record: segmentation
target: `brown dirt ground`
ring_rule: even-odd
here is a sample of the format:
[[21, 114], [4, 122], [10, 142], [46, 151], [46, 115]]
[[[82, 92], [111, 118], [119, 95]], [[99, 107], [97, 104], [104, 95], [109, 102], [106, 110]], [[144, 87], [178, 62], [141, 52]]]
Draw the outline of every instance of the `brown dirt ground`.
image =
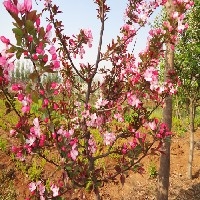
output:
[[[172, 140], [171, 149], [171, 168], [170, 181], [169, 200], [200, 200], [200, 133], [200, 129], [198, 129], [195, 134], [195, 148], [193, 166], [193, 179], [188, 181], [187, 176], [187, 164], [188, 160], [189, 138], [188, 134], [181, 138], [174, 137]], [[138, 174], [130, 174], [126, 181], [123, 187], [121, 184], [108, 183], [105, 187], [101, 189], [101, 193], [104, 200], [154, 200], [156, 195], [156, 188], [157, 178], [150, 178], [148, 170], [151, 162], [155, 162], [158, 170], [159, 157], [149, 157], [144, 160], [144, 164], [146, 172], [142, 175]], [[16, 170], [15, 164], [8, 155], [4, 152], [0, 150], [0, 200], [24, 200], [29, 193], [27, 188], [28, 180], [21, 172]], [[0, 131], [1, 137], [7, 138], [5, 131]], [[82, 199], [84, 198], [73, 198], [76, 196], [72, 195], [66, 199]], [[85, 199], [92, 200], [92, 196], [88, 194]], [[11, 138], [8, 142], [13, 142]]]

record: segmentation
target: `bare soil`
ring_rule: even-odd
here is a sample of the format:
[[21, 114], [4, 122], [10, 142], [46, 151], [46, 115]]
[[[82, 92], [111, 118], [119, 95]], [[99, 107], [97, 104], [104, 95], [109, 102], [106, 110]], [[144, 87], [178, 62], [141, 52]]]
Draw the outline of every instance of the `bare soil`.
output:
[[[200, 200], [200, 129], [198, 129], [195, 134], [195, 148], [193, 166], [193, 179], [189, 180], [187, 177], [187, 166], [189, 150], [189, 134], [187, 134], [183, 137], [173, 137], [171, 145], [171, 166], [170, 181], [169, 200]], [[151, 178], [149, 170], [153, 162], [156, 164], [158, 171], [159, 161], [159, 157], [149, 157], [144, 160], [145, 172], [143, 175], [131, 173], [124, 184], [125, 185], [110, 183], [106, 185], [101, 189], [101, 193], [103, 200], [152, 200], [156, 199], [156, 191], [157, 177]], [[24, 176], [24, 174], [16, 168], [16, 164], [5, 151], [0, 150], [0, 200], [23, 200], [30, 194], [28, 190], [27, 184], [29, 183], [28, 178]], [[13, 143], [14, 141], [8, 137], [8, 133], [1, 130], [0, 132], [0, 136], [8, 140], [9, 143]], [[65, 199], [83, 199], [83, 197], [79, 197], [75, 192], [70, 196]], [[92, 195], [86, 193], [85, 199], [92, 200]]]

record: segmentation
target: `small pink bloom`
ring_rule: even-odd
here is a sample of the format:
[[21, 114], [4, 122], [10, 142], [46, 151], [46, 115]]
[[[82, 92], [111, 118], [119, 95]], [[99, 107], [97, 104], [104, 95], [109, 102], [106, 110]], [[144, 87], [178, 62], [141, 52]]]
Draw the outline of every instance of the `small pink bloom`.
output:
[[32, 0], [24, 0], [24, 6], [26, 11], [29, 12], [30, 12], [30, 11], [32, 8]]
[[32, 192], [36, 190], [36, 183], [32, 182], [29, 184], [29, 190]]
[[53, 108], [54, 110], [58, 110], [59, 109], [59, 105], [57, 103], [53, 103]]
[[50, 87], [52, 88], [50, 89], [56, 89], [58, 85], [58, 83], [54, 82], [52, 82]]
[[107, 100], [103, 100], [102, 97], [98, 99], [95, 106], [98, 110], [100, 107], [103, 107], [108, 104], [109, 101]]
[[23, 14], [25, 11], [24, 3], [17, 3], [17, 8], [19, 12]]
[[53, 63], [53, 69], [57, 69], [60, 68], [60, 61], [56, 60], [55, 60], [51, 63]]
[[3, 36], [2, 37], [1, 35], [0, 40], [7, 45], [11, 44], [10, 43], [10, 40], [6, 38]]
[[12, 3], [11, 0], [4, 0], [4, 2], [3, 3], [6, 9], [7, 10], [18, 15], [19, 11], [18, 12], [17, 6]]
[[39, 122], [38, 118], [35, 118], [33, 121], [34, 127], [33, 127], [35, 135], [39, 137], [40, 137], [41, 133]]
[[22, 86], [19, 84], [12, 84], [12, 89], [13, 91], [17, 91], [22, 90]]
[[45, 186], [43, 184], [39, 184], [39, 189], [38, 187], [40, 196], [44, 196], [43, 195], [45, 191]]
[[43, 61], [46, 63], [48, 60], [48, 55], [45, 54], [43, 58]]
[[111, 133], [107, 132], [103, 135], [104, 139], [104, 143], [107, 145], [110, 145], [115, 141], [116, 137], [114, 133]]
[[37, 18], [36, 21], [36, 26], [39, 27], [40, 25], [40, 18]]
[[77, 155], [78, 157], [78, 152], [75, 148], [77, 147], [77, 145], [75, 142], [72, 147], [72, 150], [70, 151], [70, 155], [73, 161], [74, 160], [75, 162]]
[[33, 135], [32, 135], [28, 137], [30, 138], [28, 139], [26, 139], [26, 144], [29, 144], [27, 145], [32, 146], [36, 140], [36, 137]]
[[49, 52], [51, 55], [56, 54], [56, 50], [55, 46], [51, 46], [49, 50]]
[[134, 106], [137, 108], [139, 108], [141, 103], [141, 102], [137, 97], [134, 93], [134, 95], [130, 92], [129, 91], [127, 95], [128, 103], [129, 105]]
[[33, 54], [32, 56], [33, 60], [38, 60], [38, 58], [37, 54]]
[[28, 113], [30, 110], [30, 106], [26, 105], [28, 106], [23, 106], [22, 109], [23, 114], [24, 113]]
[[53, 197], [55, 197], [59, 195], [59, 187], [57, 187], [54, 183], [53, 186], [52, 184], [50, 188], [53, 193]]
[[153, 129], [153, 132], [156, 128], [156, 124], [154, 120], [153, 122], [149, 122], [148, 124], [152, 131]]
[[10, 131], [10, 135], [13, 136], [17, 135], [16, 134], [16, 130], [12, 129]]
[[49, 100], [48, 99], [44, 99], [43, 104], [44, 108], [46, 106], [48, 106], [49, 102]]

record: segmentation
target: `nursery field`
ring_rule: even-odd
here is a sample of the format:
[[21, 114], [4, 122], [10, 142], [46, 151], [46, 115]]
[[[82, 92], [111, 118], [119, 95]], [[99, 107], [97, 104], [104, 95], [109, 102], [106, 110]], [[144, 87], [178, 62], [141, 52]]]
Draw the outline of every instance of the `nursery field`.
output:
[[[41, 175], [48, 177], [53, 173], [57, 173], [54, 168], [50, 163], [46, 162], [40, 157], [36, 157], [35, 161], [32, 161], [32, 166], [27, 167], [23, 163], [16, 160], [10, 151], [10, 147], [18, 142], [17, 139], [10, 137], [9, 130], [13, 124], [15, 124], [17, 120], [12, 112], [6, 115], [5, 114], [2, 101], [1, 100], [0, 119], [0, 200], [24, 200], [30, 196], [28, 185], [31, 179]], [[172, 139], [171, 146], [171, 168], [170, 181], [169, 200], [200, 200], [200, 158], [199, 160], [200, 152], [200, 129], [196, 127], [195, 138], [195, 147], [193, 167], [193, 180], [187, 180], [187, 166], [189, 150], [189, 134], [176, 127], [174, 129], [178, 131], [178, 135], [175, 131]], [[159, 159], [159, 155], [157, 156], [146, 157], [143, 161], [145, 171], [143, 174], [133, 173], [127, 174], [127, 178], [124, 185], [121, 185], [120, 181], [116, 180], [115, 182], [105, 184], [101, 189], [101, 194], [104, 200], [151, 200], [156, 199], [156, 190], [157, 178]], [[74, 191], [70, 190], [66, 193], [65, 198], [70, 200], [74, 199], [83, 199], [92, 200], [93, 196], [89, 193], [85, 193], [81, 190], [75, 189]], [[108, 160], [109, 164], [112, 165], [113, 160]], [[160, 111], [154, 114], [156, 115], [160, 116]]]

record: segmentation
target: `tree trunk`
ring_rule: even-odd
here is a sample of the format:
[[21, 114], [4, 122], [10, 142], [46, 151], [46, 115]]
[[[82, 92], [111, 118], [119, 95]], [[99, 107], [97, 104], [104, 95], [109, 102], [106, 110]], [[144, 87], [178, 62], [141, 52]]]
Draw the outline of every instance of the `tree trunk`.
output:
[[194, 120], [195, 106], [194, 101], [191, 97], [190, 102], [190, 118], [189, 116], [190, 120], [190, 142], [189, 153], [188, 168], [188, 178], [191, 179], [192, 179], [192, 164], [193, 160], [194, 148]]
[[101, 200], [100, 191], [99, 193], [99, 188], [97, 186], [94, 190], [94, 200]]
[[[157, 200], [168, 200], [169, 179], [170, 171], [170, 138], [166, 140], [165, 140], [163, 144], [162, 149], [164, 153], [160, 155], [160, 167], [158, 177], [158, 185], [157, 196]], [[171, 131], [172, 123], [172, 98], [173, 97], [169, 96], [165, 98], [165, 105], [163, 111], [163, 121], [167, 126], [169, 131]], [[167, 43], [166, 45], [166, 49], [165, 68], [165, 72], [164, 76], [165, 80], [171, 79], [168, 75], [168, 71], [174, 68], [174, 52], [171, 48], [171, 44]], [[166, 6], [166, 9], [168, 13], [169, 16], [172, 11], [173, 11], [173, 4], [171, 0], [169, 0]]]

